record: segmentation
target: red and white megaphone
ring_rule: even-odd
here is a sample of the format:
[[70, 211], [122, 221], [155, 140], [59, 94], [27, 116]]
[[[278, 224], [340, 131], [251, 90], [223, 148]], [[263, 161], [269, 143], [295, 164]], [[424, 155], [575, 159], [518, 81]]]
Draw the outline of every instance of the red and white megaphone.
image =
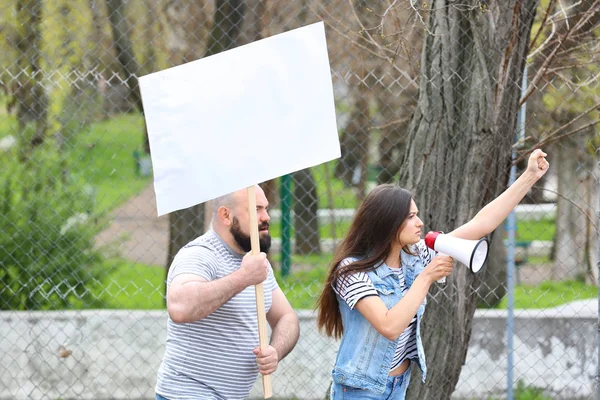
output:
[[[457, 238], [440, 232], [428, 232], [425, 237], [425, 244], [430, 248], [442, 254], [448, 255], [465, 265], [474, 273], [480, 272], [483, 267], [488, 256], [489, 248], [489, 241], [485, 238], [477, 240], [470, 240]], [[445, 283], [445, 277], [437, 282]]]

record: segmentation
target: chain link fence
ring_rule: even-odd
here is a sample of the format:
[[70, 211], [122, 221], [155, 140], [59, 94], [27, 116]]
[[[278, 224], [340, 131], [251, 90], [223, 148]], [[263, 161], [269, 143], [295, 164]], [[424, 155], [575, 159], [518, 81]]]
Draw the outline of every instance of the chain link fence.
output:
[[[210, 203], [157, 218], [143, 113], [136, 77], [194, 60], [321, 20], [325, 20], [342, 158], [262, 184], [271, 203], [273, 247], [270, 257], [282, 289], [301, 317], [301, 340], [273, 377], [275, 398], [324, 399], [338, 343], [318, 334], [313, 310], [334, 250], [348, 228], [355, 208], [376, 184], [394, 182], [413, 190], [427, 229], [448, 231], [469, 219], [523, 170], [528, 152], [542, 146], [552, 167], [514, 212], [515, 223], [503, 225], [491, 236], [492, 250], [485, 272], [476, 278], [459, 271], [445, 287], [432, 288], [427, 315], [447, 323], [448, 330], [424, 337], [431, 377], [423, 386], [413, 377], [410, 398], [519, 399], [589, 399], [597, 397], [600, 136], [597, 128], [600, 103], [599, 31], [600, 2], [589, 0], [486, 0], [438, 1], [302, 0], [292, 1], [230, 0], [6, 0], [0, 4], [0, 332], [1, 341], [0, 390], [1, 399], [153, 398], [156, 373], [161, 360], [166, 332], [164, 285], [167, 267], [178, 249], [209, 227]], [[251, 396], [261, 397], [261, 385], [257, 382]]]

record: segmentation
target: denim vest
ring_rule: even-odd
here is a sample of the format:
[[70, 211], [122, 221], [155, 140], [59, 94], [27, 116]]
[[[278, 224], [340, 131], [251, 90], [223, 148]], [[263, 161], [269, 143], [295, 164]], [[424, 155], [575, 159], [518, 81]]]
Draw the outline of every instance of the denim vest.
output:
[[[344, 385], [369, 390], [378, 394], [384, 393], [393, 358], [397, 344], [397, 340], [389, 340], [379, 333], [362, 315], [357, 309], [351, 310], [343, 299], [338, 296], [338, 301], [340, 309], [344, 331], [332, 375], [334, 382]], [[389, 309], [399, 302], [403, 295], [398, 279], [386, 264], [382, 263], [374, 270], [367, 273], [381, 299]], [[403, 271], [406, 285], [410, 287], [419, 273], [423, 270], [425, 266], [421, 258], [402, 252], [401, 257]], [[420, 332], [420, 324], [426, 303], [426, 298], [417, 311], [416, 339], [419, 365], [424, 383], [427, 373], [423, 347]]]

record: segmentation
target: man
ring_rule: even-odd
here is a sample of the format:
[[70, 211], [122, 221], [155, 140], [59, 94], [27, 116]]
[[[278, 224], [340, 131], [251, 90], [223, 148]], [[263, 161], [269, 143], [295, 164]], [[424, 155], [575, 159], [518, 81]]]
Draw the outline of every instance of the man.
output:
[[[189, 398], [198, 399], [242, 399], [248, 396], [259, 372], [264, 375], [272, 374], [277, 368], [278, 364], [295, 346], [299, 335], [299, 324], [297, 316], [276, 281], [266, 255], [270, 246], [268, 202], [262, 189], [256, 186], [256, 199], [261, 253], [250, 256], [249, 219], [247, 189], [215, 199], [211, 230], [182, 248], [174, 259], [167, 278], [167, 309], [169, 314], [165, 354], [158, 372], [156, 390], [157, 400]], [[254, 285], [264, 282], [265, 306], [268, 322], [272, 330], [270, 346], [260, 351]]]

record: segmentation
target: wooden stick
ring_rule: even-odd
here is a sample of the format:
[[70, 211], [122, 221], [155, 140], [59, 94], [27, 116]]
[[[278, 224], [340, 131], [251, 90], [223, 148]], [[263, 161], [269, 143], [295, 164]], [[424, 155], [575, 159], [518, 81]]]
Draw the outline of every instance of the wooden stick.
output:
[[[256, 304], [257, 310], [259, 341], [260, 349], [262, 350], [269, 346], [268, 337], [264, 295], [264, 288], [263, 283], [255, 285]], [[260, 253], [260, 249], [257, 217], [255, 186], [251, 186], [247, 188], [248, 200], [248, 206], [250, 226], [251, 250], [251, 254], [255, 255]], [[271, 375], [262, 375], [264, 398], [268, 398], [272, 396], [272, 386]]]

